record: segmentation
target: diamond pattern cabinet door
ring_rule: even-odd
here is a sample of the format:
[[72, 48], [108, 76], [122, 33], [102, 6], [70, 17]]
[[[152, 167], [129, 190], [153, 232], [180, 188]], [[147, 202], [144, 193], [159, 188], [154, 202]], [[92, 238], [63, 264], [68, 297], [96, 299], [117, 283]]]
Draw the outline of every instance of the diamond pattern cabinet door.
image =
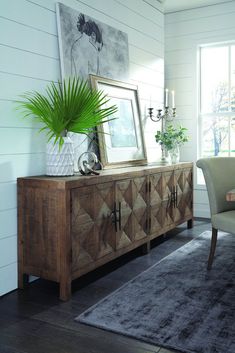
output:
[[186, 168], [188, 169], [184, 169], [184, 186], [183, 193], [185, 194], [193, 191], [193, 172], [192, 168]]
[[149, 222], [149, 229], [150, 235], [160, 231], [162, 229], [163, 225], [164, 216], [162, 208], [163, 192], [163, 182], [162, 173], [158, 173], [150, 175], [149, 180], [149, 207], [150, 211]]
[[173, 192], [173, 188], [175, 185], [175, 177], [173, 169], [172, 171], [162, 173], [162, 200], [169, 200], [169, 199], [171, 195], [172, 190]]
[[185, 179], [184, 170], [182, 169], [177, 169], [179, 170], [175, 170], [174, 173], [175, 180], [174, 182], [177, 193], [176, 206], [175, 204], [174, 211], [174, 215], [173, 219], [175, 222], [179, 222], [180, 220], [184, 218], [185, 208], [183, 195], [185, 187]]
[[161, 204], [161, 203], [163, 199], [163, 182], [162, 173], [158, 173], [150, 175], [149, 179], [150, 185], [149, 189], [150, 197], [150, 202], [149, 200], [150, 206], [152, 206], [153, 207], [157, 205]]
[[116, 234], [116, 248], [119, 249], [128, 246], [132, 244], [133, 237], [132, 228], [132, 181], [128, 179], [116, 183], [116, 203], [118, 206], [118, 208], [120, 204], [121, 212], [120, 211], [121, 216], [120, 228]]
[[188, 168], [186, 169], [182, 169], [181, 172], [182, 175], [181, 180], [183, 180], [183, 182], [181, 185], [177, 184], [181, 189], [181, 191], [178, 197], [177, 208], [177, 209], [181, 216], [181, 219], [186, 217], [193, 216], [192, 204], [193, 202], [193, 181], [192, 168]]
[[173, 216], [173, 221], [177, 224], [184, 221], [185, 219], [193, 216], [192, 207], [192, 199], [193, 189], [192, 184], [193, 186], [192, 175], [192, 168], [189, 168], [185, 169], [182, 168], [174, 170], [174, 183], [175, 189], [177, 192], [177, 197], [175, 205], [173, 208], [174, 213]]
[[172, 204], [169, 200], [164, 200], [161, 205], [162, 213], [162, 228], [163, 230], [166, 229], [174, 223], [175, 212], [174, 208]]
[[113, 210], [114, 202], [114, 182], [108, 183], [98, 184], [94, 186], [84, 187], [71, 190], [71, 225], [72, 247], [73, 251], [72, 256], [72, 270], [75, 271], [93, 262], [106, 255], [115, 251], [115, 232], [113, 224], [111, 214]]
[[147, 178], [145, 177], [140, 177], [138, 178], [134, 178], [132, 181], [132, 206], [133, 204], [132, 211], [133, 209], [132, 216], [132, 221], [133, 229], [132, 227], [133, 235], [133, 241], [138, 240], [143, 238], [147, 236], [147, 226], [148, 212], [147, 214], [148, 208], [148, 193], [146, 192], [147, 186]]
[[165, 219], [162, 207], [162, 203], [152, 207], [151, 205], [150, 209], [149, 228], [150, 235], [151, 235], [157, 232], [160, 232], [163, 226], [163, 222]]
[[146, 181], [147, 183], [146, 177], [140, 177], [116, 182], [116, 203], [118, 208], [120, 204], [121, 212], [120, 210], [121, 219], [120, 226], [118, 226], [118, 231], [116, 235], [116, 248], [119, 249], [129, 246], [137, 240], [141, 239], [147, 236], [147, 202]]
[[162, 224], [163, 228], [167, 227], [173, 223], [174, 223], [174, 206], [171, 199], [172, 192], [174, 191], [175, 183], [175, 177], [173, 169], [172, 171], [162, 173], [162, 214], [163, 212], [162, 219]]
[[114, 196], [115, 188], [114, 183], [106, 183], [102, 184], [97, 184], [95, 187], [94, 204], [95, 210], [96, 230], [98, 234], [99, 240], [99, 251], [97, 255], [97, 258], [103, 257], [109, 253], [115, 251], [116, 238], [114, 225], [112, 221], [112, 213], [114, 209]]

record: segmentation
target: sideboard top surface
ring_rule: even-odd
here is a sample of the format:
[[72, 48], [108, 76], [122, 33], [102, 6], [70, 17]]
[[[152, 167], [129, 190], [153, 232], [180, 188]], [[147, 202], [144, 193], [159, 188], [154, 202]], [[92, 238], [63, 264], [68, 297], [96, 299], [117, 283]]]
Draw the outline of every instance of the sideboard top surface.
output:
[[168, 164], [164, 165], [158, 164], [152, 164], [137, 166], [126, 167], [111, 169], [100, 170], [100, 175], [95, 175], [83, 176], [79, 174], [75, 174], [74, 176], [65, 176], [57, 177], [44, 175], [21, 177], [17, 179], [19, 185], [23, 185], [25, 184], [30, 185], [33, 187], [41, 187], [63, 189], [68, 189], [85, 186], [92, 185], [100, 183], [109, 182], [126, 178], [132, 177], [139, 177], [155, 173], [158, 173], [187, 168], [193, 168], [193, 162], [182, 162], [175, 164]]

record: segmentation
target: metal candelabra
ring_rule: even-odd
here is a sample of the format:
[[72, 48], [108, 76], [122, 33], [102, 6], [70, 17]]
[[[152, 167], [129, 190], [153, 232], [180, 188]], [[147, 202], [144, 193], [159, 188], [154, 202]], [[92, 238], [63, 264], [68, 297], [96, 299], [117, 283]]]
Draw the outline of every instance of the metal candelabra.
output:
[[155, 122], [159, 122], [161, 120], [169, 121], [173, 120], [173, 119], [176, 115], [176, 108], [173, 108], [165, 107], [164, 113], [162, 115], [162, 109], [158, 109], [157, 112], [159, 113], [155, 116], [153, 113], [154, 108], [148, 108], [148, 111], [150, 119]]

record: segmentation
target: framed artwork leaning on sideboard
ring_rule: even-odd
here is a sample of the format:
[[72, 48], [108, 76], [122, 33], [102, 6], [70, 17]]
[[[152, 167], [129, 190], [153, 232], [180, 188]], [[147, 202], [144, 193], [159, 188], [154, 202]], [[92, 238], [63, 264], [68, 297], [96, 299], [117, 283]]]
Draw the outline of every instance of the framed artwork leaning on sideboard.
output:
[[143, 133], [138, 95], [138, 91], [137, 86], [127, 83], [93, 75], [90, 76], [92, 87], [103, 91], [107, 96], [109, 105], [115, 105], [118, 107], [118, 111], [114, 115], [114, 119], [98, 127], [98, 136], [100, 152], [101, 162], [104, 168], [113, 168], [123, 166], [139, 165], [147, 163], [146, 152]]

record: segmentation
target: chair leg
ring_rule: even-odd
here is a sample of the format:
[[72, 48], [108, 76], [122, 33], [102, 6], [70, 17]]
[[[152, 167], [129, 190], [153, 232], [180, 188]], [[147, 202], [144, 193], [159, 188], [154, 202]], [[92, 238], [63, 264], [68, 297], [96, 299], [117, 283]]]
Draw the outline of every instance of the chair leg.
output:
[[208, 260], [208, 264], [207, 269], [210, 270], [212, 266], [213, 261], [216, 247], [217, 239], [218, 230], [212, 227], [212, 234], [211, 243], [210, 252]]

